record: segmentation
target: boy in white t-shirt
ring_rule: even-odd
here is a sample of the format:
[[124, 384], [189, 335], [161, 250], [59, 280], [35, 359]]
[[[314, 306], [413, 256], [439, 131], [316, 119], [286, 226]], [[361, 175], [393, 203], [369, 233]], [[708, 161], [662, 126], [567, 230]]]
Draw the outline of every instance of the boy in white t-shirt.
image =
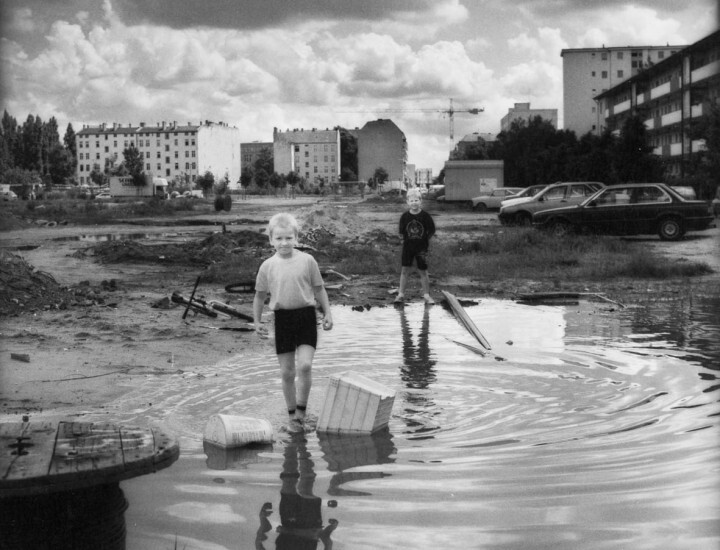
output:
[[331, 330], [333, 323], [328, 297], [317, 262], [311, 255], [295, 249], [299, 230], [297, 221], [291, 214], [281, 213], [273, 216], [269, 221], [268, 234], [276, 253], [262, 263], [257, 275], [255, 287], [256, 291], [253, 303], [254, 324], [256, 332], [265, 338], [268, 332], [261, 325], [261, 317], [266, 297], [270, 295], [269, 308], [275, 312], [275, 345], [281, 372], [282, 388], [289, 416], [288, 431], [303, 432], [307, 405], [312, 383], [311, 367], [317, 345], [317, 327], [315, 309], [316, 300], [320, 305], [324, 313], [323, 330]]

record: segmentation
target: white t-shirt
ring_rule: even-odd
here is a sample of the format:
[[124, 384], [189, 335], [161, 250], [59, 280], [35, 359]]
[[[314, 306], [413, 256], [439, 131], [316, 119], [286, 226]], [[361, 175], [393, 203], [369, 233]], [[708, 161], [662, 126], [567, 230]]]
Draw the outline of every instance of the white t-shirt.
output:
[[314, 287], [323, 285], [323, 280], [316, 260], [311, 255], [294, 249], [292, 256], [288, 258], [284, 258], [276, 254], [262, 263], [256, 278], [255, 290], [263, 292], [268, 292], [270, 296], [269, 308], [273, 310], [284, 309], [297, 309], [315, 305]]

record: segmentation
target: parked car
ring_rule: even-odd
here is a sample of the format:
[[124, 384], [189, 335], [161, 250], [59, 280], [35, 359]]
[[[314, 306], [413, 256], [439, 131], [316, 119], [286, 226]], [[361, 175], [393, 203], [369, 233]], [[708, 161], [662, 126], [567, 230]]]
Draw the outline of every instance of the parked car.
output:
[[2, 200], [6, 202], [17, 200], [17, 196], [13, 191], [9, 190], [7, 191], [2, 191], [1, 196], [2, 194]]
[[708, 201], [686, 199], [671, 187], [661, 183], [638, 183], [636, 184], [622, 184], [607, 186], [580, 204], [563, 208], [555, 208], [536, 213], [533, 217], [533, 225], [538, 228], [551, 230], [554, 234], [561, 236], [573, 231], [591, 231], [604, 234], [627, 235], [650, 234], [657, 233], [662, 240], [678, 240], [688, 231], [701, 231], [714, 226], [712, 208]]
[[517, 199], [532, 197], [547, 187], [549, 185], [543, 184], [538, 185], [534, 185], [523, 188], [521, 191], [511, 197], [506, 198], [501, 202], [501, 206], [507, 204], [511, 204]]
[[511, 224], [530, 225], [534, 213], [559, 206], [578, 204], [606, 185], [600, 182], [559, 182], [548, 186], [533, 196], [515, 199], [510, 199], [502, 204], [498, 216], [501, 223], [505, 225]]
[[95, 200], [99, 200], [101, 201], [108, 200], [112, 200], [112, 196], [109, 192], [103, 191], [105, 192], [101, 192], [96, 195], [95, 196]]
[[519, 192], [523, 190], [523, 188], [515, 187], [501, 187], [492, 190], [490, 193], [480, 195], [471, 199], [473, 209], [481, 212], [484, 211], [494, 209], [499, 209], [502, 201], [517, 194]]

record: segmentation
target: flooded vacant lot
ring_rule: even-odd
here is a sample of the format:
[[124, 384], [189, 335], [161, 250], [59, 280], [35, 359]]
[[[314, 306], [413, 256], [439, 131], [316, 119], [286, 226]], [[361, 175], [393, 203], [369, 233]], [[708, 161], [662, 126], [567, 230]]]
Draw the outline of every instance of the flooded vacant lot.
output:
[[[121, 400], [109, 404], [102, 419], [131, 423], [162, 422], [181, 437], [181, 460], [166, 470], [121, 484], [130, 506], [125, 513], [128, 549], [221, 549], [286, 547], [290, 534], [277, 531], [282, 514], [295, 505], [314, 527], [330, 528], [317, 548], [331, 541], [335, 549], [516, 548], [717, 548], [720, 543], [720, 484], [718, 435], [720, 340], [720, 303], [716, 300], [657, 301], [626, 309], [607, 303], [581, 301], [578, 305], [522, 305], [510, 301], [483, 299], [465, 309], [493, 347], [484, 357], [465, 346], [480, 347], [444, 307], [413, 304], [360, 311], [335, 307], [335, 330], [321, 335], [309, 412], [318, 415], [329, 376], [350, 370], [362, 374], [397, 391], [389, 428], [370, 436], [342, 436], [313, 433], [294, 437], [277, 430], [286, 416], [274, 356], [244, 358], [241, 348], [229, 360], [199, 373], [147, 378]], [[275, 444], [224, 451], [202, 445], [202, 430], [210, 415], [220, 413], [270, 418], [277, 431]]]

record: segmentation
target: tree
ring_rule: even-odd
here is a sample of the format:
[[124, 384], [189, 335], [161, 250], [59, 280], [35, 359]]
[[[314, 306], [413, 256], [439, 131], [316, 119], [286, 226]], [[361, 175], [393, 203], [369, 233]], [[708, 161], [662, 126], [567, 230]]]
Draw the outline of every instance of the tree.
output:
[[203, 190], [203, 194], [207, 194], [213, 187], [215, 180], [214, 176], [211, 171], [206, 171], [203, 176], [199, 176], [196, 180], [196, 186]]
[[632, 116], [624, 121], [614, 152], [614, 167], [620, 182], [650, 182], [662, 179], [663, 169], [659, 158], [652, 153], [653, 149], [648, 143], [647, 132], [644, 122], [637, 116]]
[[354, 135], [344, 128], [340, 127], [334, 128], [340, 131], [340, 155], [341, 181], [354, 181], [357, 179], [358, 167], [358, 151], [357, 140]]
[[133, 179], [134, 185], [141, 187], [146, 185], [145, 175], [143, 169], [143, 159], [142, 154], [134, 144], [132, 144], [122, 151], [124, 159], [123, 164], [128, 173]]
[[256, 173], [261, 169], [265, 171], [266, 175], [272, 174], [274, 171], [274, 158], [272, 149], [267, 147], [263, 147], [258, 153], [258, 157], [253, 164], [253, 167]]
[[107, 177], [103, 171], [98, 163], [95, 163], [89, 176], [90, 180], [94, 183], [99, 186], [103, 186], [107, 184]]
[[286, 181], [283, 176], [274, 171], [269, 178], [269, 184], [273, 189], [275, 194], [277, 195], [278, 190], [282, 188], [286, 185]]
[[50, 151], [48, 158], [49, 164], [49, 174], [53, 184], [62, 184], [73, 177], [75, 172], [75, 160], [69, 150], [58, 144]]
[[348, 168], [344, 168], [341, 170], [340, 181], [346, 182], [350, 182], [357, 181], [357, 175], [355, 172]]
[[72, 124], [68, 124], [63, 140], [63, 143], [66, 149], [70, 152], [74, 159], [77, 159], [76, 139], [76, 135], [74, 130]]
[[383, 167], [377, 167], [374, 172], [373, 179], [376, 185], [381, 185], [387, 181], [389, 177], [387, 170]]
[[243, 188], [247, 188], [252, 182], [253, 178], [253, 170], [250, 166], [245, 166], [242, 170], [240, 178], [240, 184]]
[[255, 171], [254, 177], [255, 183], [257, 187], [264, 190], [267, 189], [268, 184], [270, 177], [268, 173], [265, 169], [261, 168]]

